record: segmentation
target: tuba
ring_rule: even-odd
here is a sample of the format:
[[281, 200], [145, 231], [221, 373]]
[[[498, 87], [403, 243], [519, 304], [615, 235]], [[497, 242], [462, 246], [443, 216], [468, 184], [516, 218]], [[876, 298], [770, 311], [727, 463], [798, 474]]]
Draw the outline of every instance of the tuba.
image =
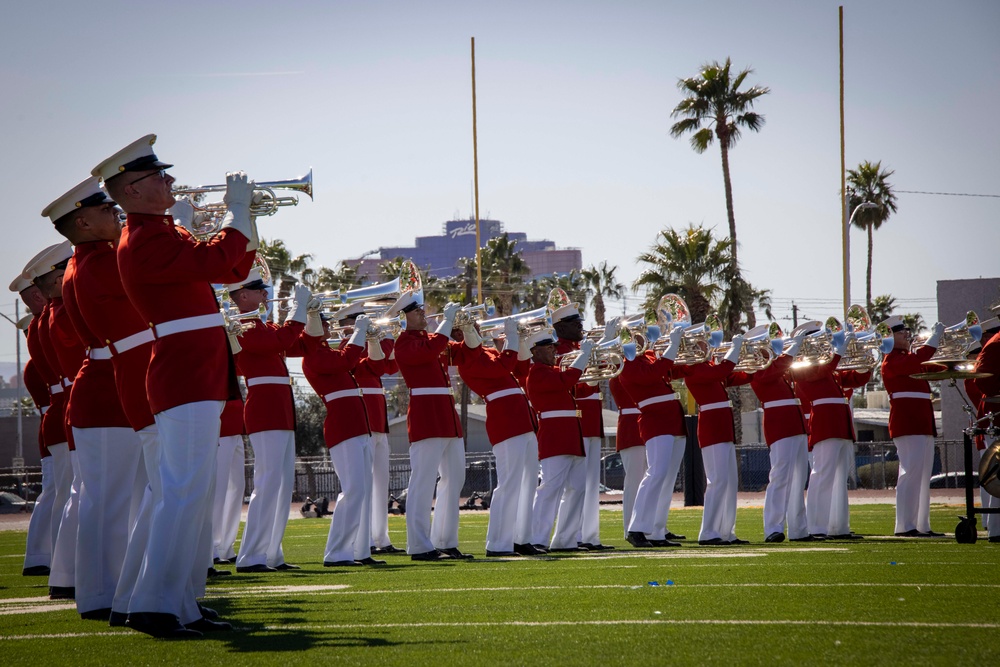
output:
[[[926, 363], [940, 363], [966, 360], [969, 349], [982, 338], [982, 329], [979, 319], [975, 311], [968, 311], [964, 320], [945, 329], [938, 346], [931, 358]], [[931, 334], [922, 334], [911, 342], [910, 352], [914, 352], [926, 344]]]
[[848, 332], [846, 354], [838, 361], [837, 370], [856, 370], [864, 372], [871, 372], [879, 363], [883, 355], [891, 351], [893, 346], [893, 337], [891, 332], [885, 324], [881, 323], [873, 327], [865, 308], [855, 303], [848, 309], [845, 320]]
[[678, 365], [691, 365], [703, 362], [709, 358], [711, 349], [722, 343], [722, 322], [715, 313], [709, 313], [704, 323], [691, 326], [690, 312], [685, 301], [677, 294], [666, 294], [659, 300], [656, 311], [658, 326], [661, 334], [651, 348], [659, 357], [665, 350], [669, 343], [669, 334], [674, 327], [680, 327], [684, 329], [678, 353], [674, 363]]
[[[766, 369], [783, 350], [784, 346], [781, 328], [776, 321], [766, 325], [760, 325], [747, 332], [741, 349], [739, 358], [733, 370], [752, 373]], [[713, 349], [711, 355], [714, 363], [719, 364], [732, 348], [732, 342], [724, 343]]]

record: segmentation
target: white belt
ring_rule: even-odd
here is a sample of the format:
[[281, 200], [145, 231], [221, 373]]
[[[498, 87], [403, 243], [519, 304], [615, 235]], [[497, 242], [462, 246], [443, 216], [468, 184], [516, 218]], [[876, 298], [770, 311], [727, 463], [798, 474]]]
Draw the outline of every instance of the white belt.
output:
[[247, 379], [246, 384], [248, 388], [259, 385], [281, 385], [290, 386], [292, 382], [291, 378], [287, 376], [261, 376]]
[[620, 415], [638, 415], [642, 412], [637, 408], [623, 408], [619, 410]]
[[453, 395], [452, 389], [448, 387], [426, 387], [424, 388], [414, 388], [410, 389], [410, 396], [427, 395]]
[[510, 388], [494, 392], [484, 397], [485, 401], [488, 403], [491, 401], [507, 396], [522, 394], [523, 396], [523, 390], [518, 387], [514, 388]]
[[849, 403], [845, 397], [830, 398], [823, 398], [812, 401], [812, 405], [814, 406], [818, 405], [833, 404], [847, 405]]
[[39, 408], [40, 412], [40, 413], [44, 415], [49, 409], [50, 406], [43, 406]]
[[676, 400], [678, 400], [678, 395], [675, 393], [671, 393], [652, 397], [638, 402], [638, 407], [643, 408], [654, 404]]
[[49, 387], [51, 395], [52, 394], [56, 394], [63, 393], [63, 388], [61, 384], [57, 384]]
[[224, 318], [221, 312], [217, 312], [209, 314], [177, 319], [152, 326], [157, 339], [170, 335], [178, 333], [210, 328], [218, 326], [221, 327], [225, 324]]
[[929, 393], [915, 392], [897, 392], [890, 395], [891, 400], [892, 399], [909, 398], [914, 399], [918, 399], [931, 400], [933, 396]]
[[89, 353], [89, 358], [92, 360], [109, 360], [113, 357], [110, 348], [105, 346], [105, 347], [90, 348]]
[[590, 395], [576, 398], [577, 401], [582, 400], [602, 400], [602, 395], [599, 393]]
[[718, 402], [704, 405], [700, 406], [700, 411], [702, 412], [710, 410], [729, 408], [733, 407], [731, 401], [727, 400], [727, 401]]
[[109, 343], [109, 347], [113, 348], [114, 354], [120, 354], [146, 343], [151, 342], [155, 339], [153, 329], [143, 329], [136, 333], [128, 336], [116, 341]]
[[547, 411], [539, 414], [539, 419], [560, 418], [581, 418], [581, 412], [578, 410], [557, 410], [553, 411]]
[[362, 397], [362, 392], [360, 388], [341, 390], [326, 394], [323, 398], [325, 402], [330, 402], [337, 399], [352, 397]]
[[765, 409], [789, 406], [797, 406], [801, 405], [801, 401], [798, 399], [792, 398], [794, 399], [784, 399], [773, 401], [763, 403], [763, 408]]
[[361, 388], [362, 394], [377, 395], [384, 395], [384, 388], [380, 387], [366, 387]]
[[68, 378], [63, 378], [61, 381], [62, 385], [64, 388], [68, 388], [73, 384], [73, 380]]

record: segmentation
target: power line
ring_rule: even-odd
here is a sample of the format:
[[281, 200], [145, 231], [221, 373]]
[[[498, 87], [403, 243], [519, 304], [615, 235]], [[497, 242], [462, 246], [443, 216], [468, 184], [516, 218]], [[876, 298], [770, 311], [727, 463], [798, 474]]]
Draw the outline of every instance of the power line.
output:
[[984, 194], [962, 193], [939, 192], [919, 191], [913, 191], [895, 190], [896, 193], [919, 194], [949, 196], [974, 197], [1000, 198], [1000, 195], [994, 194]]

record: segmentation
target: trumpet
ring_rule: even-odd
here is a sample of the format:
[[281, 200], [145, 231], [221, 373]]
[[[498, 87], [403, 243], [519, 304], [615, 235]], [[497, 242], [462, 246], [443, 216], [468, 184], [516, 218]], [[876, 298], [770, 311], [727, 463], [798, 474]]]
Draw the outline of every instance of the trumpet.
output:
[[[593, 346], [590, 359], [578, 382], [592, 382], [612, 379], [621, 373], [627, 360], [635, 359], [636, 353], [636, 344], [632, 339], [631, 334], [628, 329], [622, 329], [618, 337]], [[581, 351], [572, 351], [558, 357], [558, 363], [561, 370], [567, 370], [580, 356]]]
[[[781, 337], [782, 333], [780, 326], [775, 321], [767, 325], [760, 325], [747, 332], [734, 370], [752, 373], [766, 369], [783, 350], [784, 343]], [[719, 364], [732, 348], [732, 342], [724, 343], [713, 349], [711, 354], [714, 363]]]
[[678, 365], [691, 365], [704, 362], [709, 358], [711, 349], [722, 343], [722, 322], [716, 313], [709, 313], [704, 323], [691, 326], [690, 312], [685, 301], [677, 294], [665, 294], [659, 301], [656, 309], [658, 326], [662, 335], [653, 344], [651, 348], [657, 356], [661, 356], [669, 344], [669, 334], [674, 327], [680, 327], [684, 329], [679, 350], [674, 363]]
[[[405, 316], [400, 315], [395, 317], [380, 317], [372, 320], [366, 335], [366, 340], [383, 340], [387, 338], [396, 339], [405, 328]], [[328, 329], [332, 340], [337, 342], [349, 338], [355, 327], [351, 326], [335, 326]]]
[[891, 351], [893, 346], [893, 339], [891, 331], [883, 322], [873, 327], [866, 311], [862, 306], [855, 304], [848, 309], [845, 320], [849, 332], [847, 338], [847, 351], [837, 364], [837, 370], [856, 370], [864, 372], [871, 372], [880, 361], [883, 355]]
[[232, 336], [240, 336], [251, 329], [254, 328], [256, 321], [262, 321], [266, 314], [263, 305], [257, 309], [243, 313], [238, 312], [227, 303], [220, 309], [223, 315], [225, 328], [228, 334]]
[[[939, 362], [962, 361], [966, 359], [969, 349], [982, 338], [982, 329], [979, 319], [975, 311], [968, 311], [964, 320], [945, 329], [937, 348], [928, 362]], [[931, 334], [922, 334], [911, 342], [910, 352], [914, 352], [925, 345]]]

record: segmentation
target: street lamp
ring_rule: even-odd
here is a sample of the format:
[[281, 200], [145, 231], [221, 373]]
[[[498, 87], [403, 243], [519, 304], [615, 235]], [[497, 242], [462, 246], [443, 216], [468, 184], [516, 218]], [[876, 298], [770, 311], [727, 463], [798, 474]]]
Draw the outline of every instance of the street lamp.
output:
[[844, 245], [843, 262], [843, 297], [844, 301], [843, 306], [845, 322], [847, 311], [850, 306], [850, 251], [849, 232], [854, 219], [858, 211], [868, 209], [881, 208], [880, 205], [872, 202], [862, 202], [854, 208], [849, 219], [845, 220], [843, 232]]

